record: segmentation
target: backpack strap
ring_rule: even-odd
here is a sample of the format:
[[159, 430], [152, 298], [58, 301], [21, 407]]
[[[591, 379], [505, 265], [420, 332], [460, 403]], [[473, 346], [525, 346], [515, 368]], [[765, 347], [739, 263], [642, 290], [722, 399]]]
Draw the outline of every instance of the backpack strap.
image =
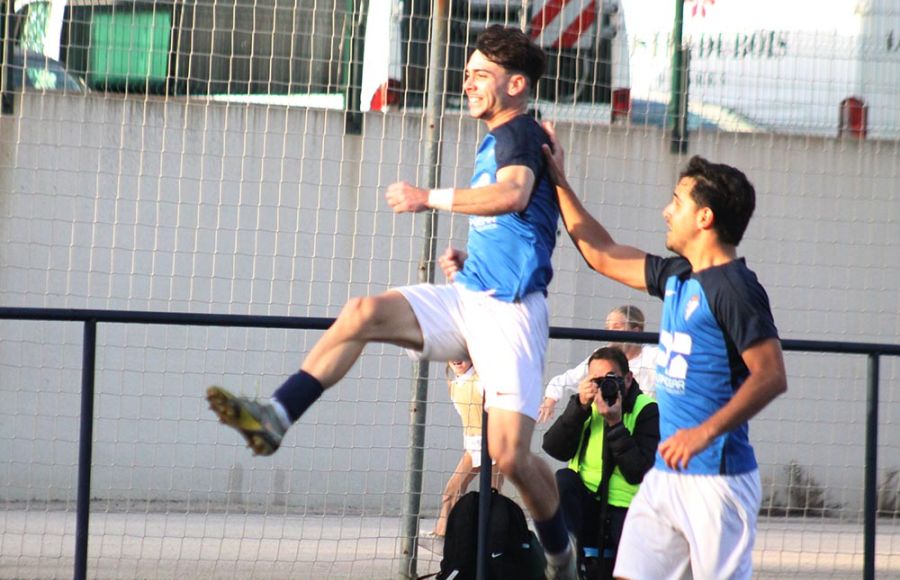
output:
[[605, 541], [608, 524], [608, 500], [610, 479], [614, 468], [612, 464], [611, 455], [606, 440], [606, 432], [604, 432], [603, 446], [603, 466], [601, 480], [596, 492], [595, 497], [600, 503], [600, 507], [599, 528], [597, 538], [597, 548], [602, 559], [605, 547]]

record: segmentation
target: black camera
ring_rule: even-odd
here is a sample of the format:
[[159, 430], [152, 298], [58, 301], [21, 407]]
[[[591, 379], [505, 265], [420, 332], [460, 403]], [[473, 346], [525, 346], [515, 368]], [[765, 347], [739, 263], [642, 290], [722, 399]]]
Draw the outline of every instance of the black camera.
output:
[[601, 396], [608, 406], [614, 405], [618, 397], [619, 393], [624, 393], [625, 383], [623, 378], [611, 372], [602, 377], [593, 378], [592, 380], [597, 386], [600, 391]]

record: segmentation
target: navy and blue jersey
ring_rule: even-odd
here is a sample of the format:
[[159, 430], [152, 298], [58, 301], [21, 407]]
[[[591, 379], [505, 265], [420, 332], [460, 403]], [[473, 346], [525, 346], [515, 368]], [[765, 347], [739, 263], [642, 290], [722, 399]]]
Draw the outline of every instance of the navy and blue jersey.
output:
[[[694, 273], [687, 259], [648, 255], [645, 264], [646, 283], [649, 293], [664, 300], [658, 353], [656, 386], [660, 415], [660, 434], [663, 442], [678, 430], [698, 426], [728, 403], [750, 374], [740, 354], [758, 341], [778, 337], [767, 294], [742, 258]], [[690, 460], [689, 467], [682, 473], [736, 475], [757, 469], [757, 463], [749, 438], [748, 424], [744, 423], [732, 432], [721, 435], [705, 450]], [[671, 471], [657, 453], [656, 468]]]
[[526, 115], [521, 115], [492, 130], [482, 141], [477, 154], [471, 187], [480, 187], [497, 182], [497, 171], [505, 167], [521, 165], [529, 168], [535, 176], [535, 185], [525, 211], [494, 216], [470, 216], [467, 250], [468, 258], [454, 280], [473, 290], [491, 292], [497, 299], [509, 302], [516, 301], [533, 292], [539, 291], [545, 294], [552, 277], [551, 256], [555, 246], [559, 207], [541, 147], [550, 140], [537, 121]]

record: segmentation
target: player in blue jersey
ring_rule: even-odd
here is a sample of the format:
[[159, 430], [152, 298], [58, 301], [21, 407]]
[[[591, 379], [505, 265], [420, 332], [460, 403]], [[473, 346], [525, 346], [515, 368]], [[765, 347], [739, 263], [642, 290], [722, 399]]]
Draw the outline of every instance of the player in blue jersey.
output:
[[547, 287], [552, 277], [551, 257], [555, 244], [559, 210], [541, 146], [550, 142], [540, 125], [526, 114], [531, 93], [545, 69], [545, 54], [518, 29], [493, 26], [481, 33], [466, 67], [464, 87], [470, 115], [484, 122], [489, 131], [478, 150], [474, 175], [469, 188], [424, 189], [402, 182], [389, 185], [385, 198], [394, 212], [421, 212], [432, 208], [470, 215], [467, 251], [449, 250], [438, 260], [451, 285], [422, 284], [394, 289], [377, 296], [352, 299], [302, 363], [301, 370], [276, 390], [270, 402], [258, 402], [233, 395], [219, 387], [209, 387], [207, 394], [211, 407], [225, 423], [239, 430], [257, 454], [270, 454], [277, 449], [285, 432], [319, 396], [347, 373], [369, 342], [383, 342], [405, 347], [414, 358], [438, 361], [470, 359], [480, 375], [489, 416], [488, 429], [489, 453], [507, 480], [512, 481], [530, 511], [548, 559], [548, 578], [576, 579], [574, 552], [566, 531], [553, 472], [529, 447], [541, 399], [544, 357], [549, 335], [549, 318], [546, 301]]
[[591, 268], [608, 277], [663, 299], [656, 381], [661, 439], [654, 468], [647, 475], [628, 512], [614, 576], [627, 579], [750, 578], [751, 558], [761, 495], [758, 467], [748, 436], [748, 421], [787, 388], [784, 361], [767, 294], [736, 249], [755, 209], [755, 189], [740, 170], [694, 156], [681, 174], [663, 216], [668, 228], [666, 247], [678, 257], [662, 258], [615, 242], [606, 229], [587, 212], [563, 176], [563, 155], [551, 126], [546, 126], [554, 144], [545, 150], [556, 178], [560, 210], [568, 233]]

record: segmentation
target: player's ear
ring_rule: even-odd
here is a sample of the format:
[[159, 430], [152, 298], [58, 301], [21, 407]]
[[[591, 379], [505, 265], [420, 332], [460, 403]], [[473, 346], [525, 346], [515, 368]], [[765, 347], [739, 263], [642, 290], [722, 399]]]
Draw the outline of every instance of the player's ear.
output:
[[517, 96], [528, 91], [528, 81], [526, 75], [519, 73], [512, 73], [509, 78], [507, 85], [507, 91], [510, 96]]
[[697, 215], [697, 224], [699, 228], [704, 229], [710, 229], [714, 226], [715, 217], [713, 212], [711, 208], [707, 207], [703, 207], [698, 210]]

